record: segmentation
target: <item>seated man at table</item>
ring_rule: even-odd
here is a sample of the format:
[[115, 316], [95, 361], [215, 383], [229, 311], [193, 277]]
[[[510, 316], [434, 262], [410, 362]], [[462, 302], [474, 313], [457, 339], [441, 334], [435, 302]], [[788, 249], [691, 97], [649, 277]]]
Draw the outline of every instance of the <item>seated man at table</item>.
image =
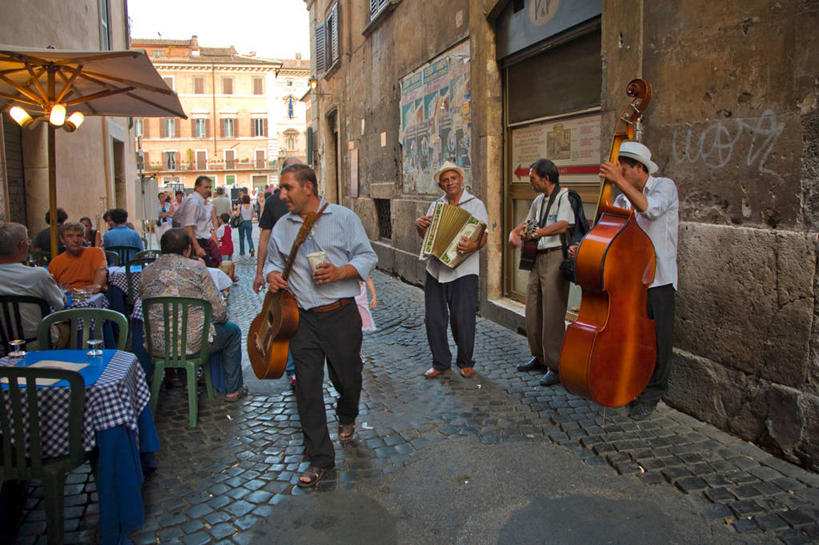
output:
[[[170, 296], [175, 297], [191, 297], [208, 301], [212, 308], [212, 320], [209, 338], [211, 357], [220, 354], [225, 375], [227, 401], [235, 401], [245, 396], [246, 391], [243, 387], [241, 342], [242, 336], [241, 331], [237, 325], [227, 320], [227, 309], [207, 268], [199, 261], [191, 258], [193, 250], [191, 240], [183, 228], [172, 228], [163, 234], [160, 241], [161, 253], [158, 259], [143, 269], [140, 280], [142, 298]], [[164, 326], [161, 308], [155, 306], [144, 319], [150, 320], [154, 349], [163, 351], [155, 355], [164, 354]], [[190, 332], [201, 332], [203, 315], [194, 308], [188, 316], [188, 328]], [[192, 355], [200, 350], [202, 339], [195, 334], [189, 333], [187, 351]]]
[[[47, 270], [40, 267], [29, 267], [21, 264], [27, 259], [30, 245], [27, 229], [24, 225], [12, 222], [0, 222], [0, 295], [11, 295], [32, 296], [44, 299], [53, 310], [61, 310], [64, 306], [63, 293]], [[33, 305], [24, 304], [19, 307], [25, 338], [36, 338], [37, 325], [41, 317], [41, 311]], [[35, 340], [27, 344], [27, 350], [37, 349]]]
[[104, 251], [97, 247], [86, 247], [84, 238], [85, 226], [78, 222], [65, 222], [60, 229], [61, 240], [67, 249], [50, 261], [49, 270], [58, 284], [65, 289], [85, 289], [95, 293], [106, 291], [107, 265]]
[[[105, 233], [103, 237], [103, 248], [108, 249], [115, 246], [118, 247], [129, 247], [134, 249], [129, 250], [125, 256], [126, 261], [131, 259], [134, 254], [144, 249], [143, 243], [139, 234], [133, 229], [128, 226], [128, 214], [126, 210], [119, 208], [115, 208], [108, 211], [109, 216], [114, 226]], [[125, 263], [120, 264], [125, 266]]]

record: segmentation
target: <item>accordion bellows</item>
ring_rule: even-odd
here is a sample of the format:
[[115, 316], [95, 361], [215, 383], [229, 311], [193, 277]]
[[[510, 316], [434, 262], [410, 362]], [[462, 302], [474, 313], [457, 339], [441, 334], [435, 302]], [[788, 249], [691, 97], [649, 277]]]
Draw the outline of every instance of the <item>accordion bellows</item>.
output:
[[457, 246], [462, 236], [473, 241], [478, 241], [486, 229], [486, 225], [468, 212], [458, 207], [439, 202], [435, 204], [432, 214], [432, 220], [423, 240], [419, 259], [436, 258], [445, 265], [454, 269], [470, 255], [457, 253]]

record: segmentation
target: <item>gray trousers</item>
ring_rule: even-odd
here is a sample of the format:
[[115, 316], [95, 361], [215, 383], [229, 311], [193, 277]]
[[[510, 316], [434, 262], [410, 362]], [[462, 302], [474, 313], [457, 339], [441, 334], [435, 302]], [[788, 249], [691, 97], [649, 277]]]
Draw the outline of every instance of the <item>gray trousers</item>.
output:
[[562, 253], [559, 247], [553, 250], [538, 253], [533, 269], [529, 272], [525, 313], [527, 336], [531, 354], [550, 370], [557, 371], [565, 329], [565, 317], [570, 283], [560, 274], [559, 267], [563, 259]]

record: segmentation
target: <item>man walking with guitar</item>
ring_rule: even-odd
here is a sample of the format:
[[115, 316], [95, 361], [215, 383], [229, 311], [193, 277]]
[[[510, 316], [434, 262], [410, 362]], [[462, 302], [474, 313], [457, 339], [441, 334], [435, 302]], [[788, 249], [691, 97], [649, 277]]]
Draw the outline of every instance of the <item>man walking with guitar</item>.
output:
[[[326, 357], [331, 381], [340, 395], [337, 404], [338, 436], [341, 441], [350, 441], [353, 436], [362, 382], [360, 349], [362, 340], [361, 319], [353, 299], [360, 292], [359, 281], [367, 278], [378, 261], [358, 215], [343, 206], [327, 203], [318, 193], [318, 184], [314, 170], [305, 165], [297, 164], [283, 169], [279, 183], [281, 200], [285, 202], [289, 213], [273, 226], [264, 273], [271, 291], [290, 290], [298, 305], [298, 327], [289, 344], [290, 351], [295, 361], [297, 378], [295, 391], [304, 437], [305, 453], [310, 465], [301, 475], [298, 482], [299, 487], [314, 487], [334, 464], [334, 450], [327, 426], [323, 391], [324, 361]], [[316, 264], [322, 253], [325, 261]]]
[[514, 248], [527, 245], [532, 248], [528, 253], [524, 247], [522, 254], [530, 253], [535, 261], [529, 267], [530, 271], [527, 289], [525, 314], [528, 343], [533, 357], [529, 362], [518, 366], [518, 371], [528, 371], [540, 368], [548, 369], [539, 383], [543, 386], [552, 386], [560, 382], [558, 366], [565, 329], [564, 319], [568, 300], [569, 284], [559, 269], [562, 258], [560, 235], [576, 222], [566, 189], [560, 189], [558, 168], [549, 159], [540, 159], [531, 165], [529, 176], [530, 184], [535, 191], [541, 193], [533, 201], [525, 221], [513, 229], [509, 236], [509, 243]]

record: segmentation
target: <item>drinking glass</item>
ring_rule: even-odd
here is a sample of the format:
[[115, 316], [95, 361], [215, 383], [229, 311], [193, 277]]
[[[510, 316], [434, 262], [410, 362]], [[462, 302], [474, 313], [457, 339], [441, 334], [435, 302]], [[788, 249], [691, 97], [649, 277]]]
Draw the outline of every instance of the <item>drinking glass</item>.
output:
[[92, 357], [101, 356], [103, 353], [101, 348], [103, 345], [103, 340], [99, 339], [89, 339], [87, 342], [89, 350], [86, 355]]
[[25, 350], [23, 349], [25, 345], [25, 340], [16, 339], [10, 341], [9, 344], [10, 350], [8, 354], [8, 357], [13, 360], [18, 360], [24, 358], [26, 354]]

